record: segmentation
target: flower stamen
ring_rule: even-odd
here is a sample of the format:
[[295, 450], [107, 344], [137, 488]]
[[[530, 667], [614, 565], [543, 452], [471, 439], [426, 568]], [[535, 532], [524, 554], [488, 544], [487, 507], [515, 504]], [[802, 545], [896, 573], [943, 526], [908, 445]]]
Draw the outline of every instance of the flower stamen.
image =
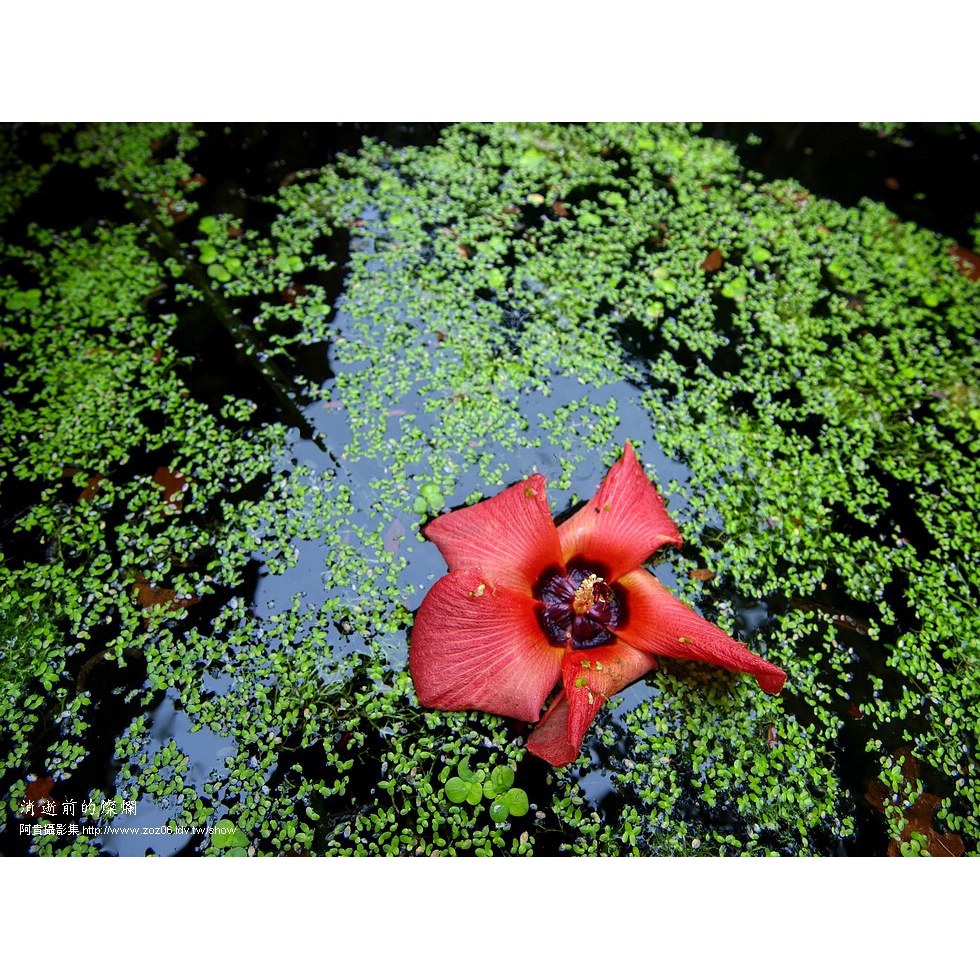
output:
[[573, 597], [572, 606], [574, 613], [578, 615], [586, 615], [596, 603], [605, 602], [608, 589], [602, 590], [597, 587], [605, 584], [602, 578], [593, 573], [588, 575], [576, 589]]

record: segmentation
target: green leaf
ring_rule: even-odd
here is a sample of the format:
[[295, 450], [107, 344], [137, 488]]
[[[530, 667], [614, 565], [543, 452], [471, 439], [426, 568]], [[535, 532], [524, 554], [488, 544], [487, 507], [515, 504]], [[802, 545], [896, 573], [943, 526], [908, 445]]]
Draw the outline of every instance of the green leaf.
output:
[[445, 793], [447, 797], [452, 803], [457, 804], [461, 803], [466, 799], [470, 783], [466, 782], [458, 777], [452, 777], [446, 782], [445, 789]]
[[427, 505], [429, 510], [436, 511], [442, 508], [445, 503], [445, 499], [443, 495], [435, 484], [430, 482], [423, 485], [420, 491], [421, 497]]
[[515, 817], [520, 817], [525, 815], [529, 809], [529, 801], [525, 791], [518, 788], [512, 788], [505, 795], [503, 801], [508, 808], [510, 814]]
[[497, 823], [501, 823], [507, 820], [510, 815], [510, 810], [506, 800], [495, 800], [489, 807], [490, 818]]
[[217, 263], [213, 263], [208, 266], [207, 271], [212, 278], [220, 282], [228, 282], [232, 278], [230, 272], [222, 265]]
[[514, 772], [510, 767], [504, 766], [496, 766], [492, 772], [491, 777], [491, 782], [496, 793], [504, 793], [512, 787], [514, 782]]
[[531, 146], [526, 149], [522, 154], [519, 161], [522, 166], [531, 169], [537, 169], [542, 163], [548, 159], [547, 154], [537, 147]]
[[216, 850], [222, 850], [235, 847], [245, 848], [248, 844], [248, 839], [242, 831], [228, 818], [224, 818], [217, 823], [213, 829], [211, 837], [212, 848]]
[[479, 804], [483, 797], [483, 788], [481, 784], [477, 782], [473, 782], [468, 785], [466, 800], [469, 803], [474, 806]]

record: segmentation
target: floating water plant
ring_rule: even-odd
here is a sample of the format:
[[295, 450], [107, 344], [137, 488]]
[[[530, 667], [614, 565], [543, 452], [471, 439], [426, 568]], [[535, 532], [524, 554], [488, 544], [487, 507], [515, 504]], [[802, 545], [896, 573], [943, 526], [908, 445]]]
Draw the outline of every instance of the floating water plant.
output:
[[457, 765], [457, 774], [446, 778], [444, 791], [447, 799], [456, 805], [465, 801], [475, 807], [484, 799], [490, 801], [489, 814], [494, 822], [501, 823], [512, 817], [522, 817], [529, 811], [527, 792], [514, 786], [514, 770], [507, 766], [496, 766], [488, 773], [481, 769], [473, 771], [465, 759]]
[[[5, 258], [0, 274], [0, 496], [0, 821], [9, 853], [119, 853], [109, 802], [137, 801], [129, 823], [198, 825], [227, 819], [253, 854], [811, 854], [951, 851], [978, 852], [980, 647], [977, 288], [952, 242], [868, 199], [848, 208], [789, 180], [767, 181], [744, 167], [735, 148], [687, 126], [499, 124], [445, 127], [428, 146], [396, 147], [372, 140], [273, 187], [242, 133], [153, 124], [0, 130], [0, 205]], [[550, 717], [599, 704], [573, 764], [554, 769], [528, 752], [526, 724], [476, 710], [443, 711], [420, 704], [407, 666], [411, 623], [445, 568], [419, 531], [542, 471], [555, 515], [588, 500], [627, 437], [658, 476], [685, 547], [661, 551], [657, 577], [726, 635], [792, 676], [779, 698], [702, 660], [662, 655], [657, 668], [615, 694], [597, 687], [595, 651], [587, 647]], [[602, 630], [614, 584], [599, 567], [551, 592], [550, 630], [576, 614]], [[98, 804], [76, 830], [18, 829], [19, 805], [50, 780], [50, 799]], [[479, 803], [453, 802], [446, 787], [464, 757], [484, 776]], [[496, 769], [511, 770], [530, 807], [498, 821], [508, 794]], [[187, 853], [232, 852], [201, 832], [180, 845]], [[919, 767], [894, 801], [896, 751]], [[228, 196], [226, 174], [249, 171], [248, 193]]]

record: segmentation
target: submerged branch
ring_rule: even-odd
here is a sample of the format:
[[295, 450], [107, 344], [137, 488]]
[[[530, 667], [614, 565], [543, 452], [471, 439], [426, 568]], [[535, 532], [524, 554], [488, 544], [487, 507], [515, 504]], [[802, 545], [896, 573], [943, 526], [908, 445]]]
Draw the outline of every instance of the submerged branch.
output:
[[180, 263], [186, 277], [199, 291], [214, 315], [228, 332], [244, 355], [258, 372], [284, 412], [289, 422], [299, 428], [301, 436], [314, 442], [321, 451], [330, 455], [319, 435], [297, 406], [290, 391], [292, 385], [290, 379], [274, 362], [261, 360], [254, 352], [262, 346], [259, 336], [234, 314], [222, 296], [213, 289], [204, 271], [194, 262], [188, 259], [175, 236], [159, 219], [143, 199], [130, 188], [126, 188], [127, 195], [138, 215], [147, 222], [159, 244]]

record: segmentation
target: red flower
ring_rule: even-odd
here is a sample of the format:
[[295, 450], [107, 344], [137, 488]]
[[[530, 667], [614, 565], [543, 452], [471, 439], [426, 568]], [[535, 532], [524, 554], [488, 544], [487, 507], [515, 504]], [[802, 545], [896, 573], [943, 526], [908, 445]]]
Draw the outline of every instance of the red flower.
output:
[[450, 572], [433, 585], [417, 613], [410, 643], [410, 669], [422, 705], [447, 710], [477, 709], [534, 723], [559, 678], [563, 686], [528, 741], [528, 750], [558, 767], [576, 760], [585, 732], [606, 700], [656, 666], [655, 656], [691, 659], [754, 674], [763, 690], [776, 695], [781, 689], [787, 674], [748, 650], [669, 593], [640, 563], [665, 544], [682, 545], [681, 536], [628, 443], [589, 503], [556, 528], [547, 503], [544, 477], [536, 474], [484, 502], [438, 517], [424, 530], [446, 559]]

